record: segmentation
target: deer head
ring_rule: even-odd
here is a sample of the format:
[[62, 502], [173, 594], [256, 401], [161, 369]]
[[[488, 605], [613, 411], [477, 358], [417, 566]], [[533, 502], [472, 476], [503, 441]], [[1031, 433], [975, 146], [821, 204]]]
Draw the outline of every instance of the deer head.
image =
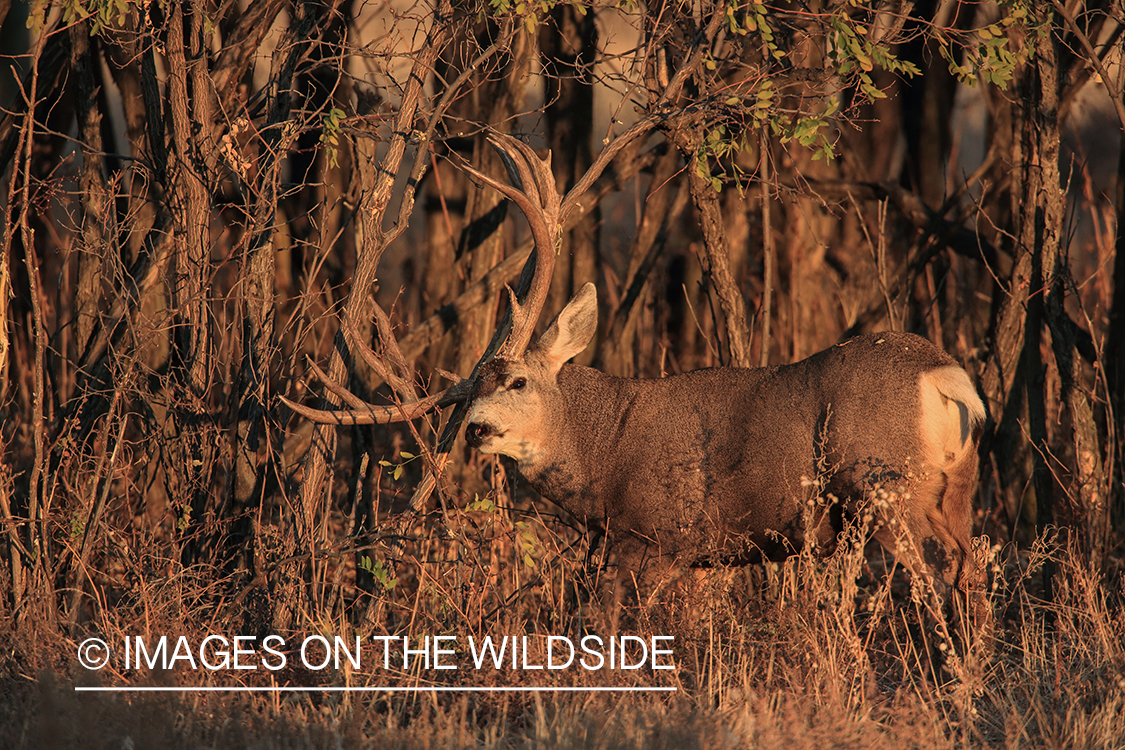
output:
[[595, 287], [588, 282], [569, 303], [531, 349], [522, 356], [502, 356], [491, 361], [482, 368], [471, 399], [466, 438], [471, 445], [484, 453], [506, 455], [524, 464], [534, 463], [544, 453], [546, 445], [557, 438], [557, 431], [564, 422], [564, 405], [557, 379], [560, 370], [567, 361], [586, 348], [595, 333], [597, 324], [597, 304]]

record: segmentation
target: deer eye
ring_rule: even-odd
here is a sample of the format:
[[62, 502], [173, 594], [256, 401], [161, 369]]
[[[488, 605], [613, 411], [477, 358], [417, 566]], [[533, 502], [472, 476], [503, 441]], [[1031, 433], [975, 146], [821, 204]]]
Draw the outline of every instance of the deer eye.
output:
[[520, 390], [525, 387], [527, 382], [525, 377], [516, 377], [511, 383], [509, 387], [510, 390]]

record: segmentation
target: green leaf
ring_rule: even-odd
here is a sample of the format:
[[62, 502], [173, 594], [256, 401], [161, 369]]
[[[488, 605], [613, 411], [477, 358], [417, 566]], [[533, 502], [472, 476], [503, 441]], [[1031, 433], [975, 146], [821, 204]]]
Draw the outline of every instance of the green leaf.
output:
[[860, 83], [861, 91], [867, 95], [871, 100], [881, 99], [886, 97], [885, 93], [880, 90], [871, 83], [870, 80], [866, 80]]
[[48, 5], [47, 0], [35, 0], [31, 4], [31, 8], [26, 21], [26, 27], [37, 35], [45, 29], [46, 13]]
[[482, 497], [475, 495], [473, 501], [467, 506], [467, 510], [472, 511], [490, 512], [495, 511], [497, 507], [492, 498], [488, 496]]
[[696, 160], [696, 171], [698, 176], [704, 179], [708, 179], [710, 170], [707, 168], [706, 159], [702, 158]]

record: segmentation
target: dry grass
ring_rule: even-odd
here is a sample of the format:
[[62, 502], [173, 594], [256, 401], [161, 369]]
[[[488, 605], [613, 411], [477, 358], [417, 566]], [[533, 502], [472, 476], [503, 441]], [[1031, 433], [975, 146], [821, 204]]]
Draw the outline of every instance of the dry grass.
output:
[[[1110, 579], [1088, 568], [1079, 550], [1053, 536], [1024, 554], [993, 550], [991, 603], [996, 627], [944, 634], [927, 612], [925, 591], [913, 594], [902, 578], [873, 575], [861, 551], [848, 546], [826, 561], [802, 554], [782, 564], [688, 575], [653, 602], [601, 604], [570, 584], [581, 572], [585, 549], [572, 532], [553, 533], [549, 519], [530, 520], [487, 504], [479, 511], [454, 511], [445, 541], [434, 537], [398, 548], [396, 586], [375, 597], [350, 592], [308, 613], [300, 633], [469, 635], [622, 633], [675, 635], [675, 672], [493, 671], [384, 671], [371, 645], [360, 669], [254, 671], [84, 672], [72, 658], [79, 639], [97, 632], [113, 644], [128, 634], [186, 635], [196, 643], [209, 633], [245, 634], [246, 598], [232, 601], [203, 566], [168, 578], [153, 577], [69, 638], [43, 622], [8, 620], [0, 717], [0, 746], [23, 748], [257, 747], [262, 748], [379, 747], [809, 748], [860, 747], [1125, 747], [1125, 612], [1120, 604], [1121, 572]], [[679, 687], [675, 694], [438, 693], [136, 694], [75, 693], [73, 687], [94, 679], [116, 684], [229, 686], [282, 684], [315, 686], [462, 685], [658, 685]], [[1054, 565], [1054, 602], [1041, 600], [1043, 565]]]

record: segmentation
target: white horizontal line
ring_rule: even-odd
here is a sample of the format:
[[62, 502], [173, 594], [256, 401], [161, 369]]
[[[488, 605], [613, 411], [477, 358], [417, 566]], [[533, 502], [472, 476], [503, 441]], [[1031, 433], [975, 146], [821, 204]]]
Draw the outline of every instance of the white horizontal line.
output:
[[157, 686], [75, 686], [75, 692], [405, 692], [409, 693], [432, 692], [677, 692], [678, 687], [558, 687], [542, 686], [520, 687], [427, 686], [407, 687], [302, 687], [298, 686], [224, 687], [192, 686], [177, 687]]

